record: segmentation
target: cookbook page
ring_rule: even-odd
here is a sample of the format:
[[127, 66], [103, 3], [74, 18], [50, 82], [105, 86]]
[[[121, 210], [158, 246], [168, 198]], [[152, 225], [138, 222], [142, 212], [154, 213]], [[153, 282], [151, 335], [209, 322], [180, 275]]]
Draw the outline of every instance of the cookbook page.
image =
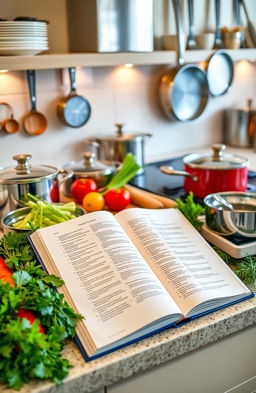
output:
[[188, 221], [179, 210], [174, 208], [153, 210], [134, 208], [117, 213], [116, 218], [124, 228], [149, 265], [175, 301], [186, 315], [197, 306], [202, 304], [201, 311], [213, 308], [234, 298], [250, 294], [249, 290], [232, 271]]
[[[175, 303], [170, 301], [168, 293], [154, 274], [111, 213], [102, 211], [85, 215], [64, 223], [38, 230], [37, 233], [49, 257], [43, 260], [47, 269], [48, 259], [50, 258], [58, 270], [77, 309], [85, 318], [84, 322], [97, 348], [102, 347], [122, 338], [150, 323], [169, 314], [173, 314], [174, 321], [181, 317], [181, 311]], [[40, 253], [40, 248], [36, 239], [36, 235], [32, 234], [31, 238]]]

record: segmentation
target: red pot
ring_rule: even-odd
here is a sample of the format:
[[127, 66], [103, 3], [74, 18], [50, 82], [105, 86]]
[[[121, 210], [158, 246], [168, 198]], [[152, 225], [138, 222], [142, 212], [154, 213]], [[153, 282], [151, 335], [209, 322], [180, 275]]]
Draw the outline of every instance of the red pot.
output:
[[191, 190], [196, 197], [202, 198], [211, 193], [229, 191], [246, 191], [247, 187], [248, 169], [248, 162], [247, 158], [242, 157], [230, 154], [224, 154], [225, 145], [219, 144], [212, 145], [213, 151], [212, 156], [196, 154], [194, 153], [187, 156], [183, 159], [184, 165], [184, 171], [178, 171], [174, 170], [170, 167], [161, 167], [160, 170], [164, 173], [171, 175], [181, 175], [185, 176], [184, 183], [184, 189], [188, 194]]

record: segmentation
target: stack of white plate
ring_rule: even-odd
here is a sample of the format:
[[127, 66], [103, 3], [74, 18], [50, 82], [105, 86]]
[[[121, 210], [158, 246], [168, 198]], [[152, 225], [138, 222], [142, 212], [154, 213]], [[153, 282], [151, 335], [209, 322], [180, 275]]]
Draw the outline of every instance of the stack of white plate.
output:
[[0, 21], [0, 55], [35, 55], [40, 53], [49, 49], [48, 44], [48, 25], [47, 21], [38, 21], [32, 20], [24, 21]]

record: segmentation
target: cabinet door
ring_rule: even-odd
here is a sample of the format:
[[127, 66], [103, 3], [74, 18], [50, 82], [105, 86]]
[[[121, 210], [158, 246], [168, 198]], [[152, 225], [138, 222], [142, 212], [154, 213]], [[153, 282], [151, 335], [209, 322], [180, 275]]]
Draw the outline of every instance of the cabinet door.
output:
[[250, 393], [256, 390], [256, 327], [252, 327], [218, 341], [181, 357], [126, 380], [120, 383], [107, 387], [107, 393], [207, 393]]

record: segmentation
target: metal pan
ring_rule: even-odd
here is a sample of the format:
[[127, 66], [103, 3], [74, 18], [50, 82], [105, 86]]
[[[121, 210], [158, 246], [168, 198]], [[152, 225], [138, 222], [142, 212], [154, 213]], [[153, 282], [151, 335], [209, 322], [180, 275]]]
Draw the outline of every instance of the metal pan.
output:
[[181, 16], [179, 0], [172, 0], [175, 15], [175, 19], [177, 34], [177, 59], [178, 65], [175, 67], [169, 70], [162, 76], [159, 87], [159, 96], [162, 109], [166, 116], [171, 119], [176, 119], [180, 121], [186, 121], [195, 119], [201, 115], [205, 109], [207, 105], [209, 97], [209, 90], [207, 78], [205, 72], [196, 65], [188, 64], [184, 65], [185, 37], [182, 24], [181, 23]]
[[36, 109], [36, 81], [35, 70], [28, 70], [27, 73], [27, 77], [29, 89], [30, 100], [31, 104], [31, 108], [30, 112], [26, 115], [23, 121], [23, 127], [26, 132], [30, 135], [34, 136], [42, 134], [46, 129], [47, 125], [47, 121], [45, 116], [40, 112], [39, 113]]
[[206, 64], [206, 73], [208, 81], [209, 89], [211, 96], [220, 96], [226, 93], [231, 85], [233, 81], [234, 75], [234, 66], [232, 58], [223, 50], [218, 50], [211, 56]]
[[187, 43], [187, 49], [193, 50], [191, 49], [197, 49], [196, 37], [195, 34], [194, 15], [194, 0], [188, 0], [188, 6], [189, 24], [189, 33]]
[[245, 2], [245, 0], [240, 0], [240, 3], [243, 7], [247, 22], [247, 30], [250, 40], [252, 43], [252, 47], [256, 48], [256, 32], [254, 26], [249, 17], [249, 16]]
[[235, 20], [237, 26], [241, 26], [242, 27], [241, 34], [241, 42], [240, 47], [243, 48], [247, 48], [248, 46], [245, 39], [244, 27], [242, 22], [241, 11], [241, 4], [240, 0], [233, 0], [233, 6], [234, 10]]
[[70, 80], [71, 90], [68, 96], [64, 97], [58, 104], [57, 109], [57, 114], [61, 122], [66, 125], [73, 128], [77, 128], [83, 126], [89, 119], [91, 112], [91, 108], [89, 103], [87, 99], [80, 95], [76, 94], [76, 78], [75, 80], [76, 72], [76, 68], [69, 68], [69, 72]]

